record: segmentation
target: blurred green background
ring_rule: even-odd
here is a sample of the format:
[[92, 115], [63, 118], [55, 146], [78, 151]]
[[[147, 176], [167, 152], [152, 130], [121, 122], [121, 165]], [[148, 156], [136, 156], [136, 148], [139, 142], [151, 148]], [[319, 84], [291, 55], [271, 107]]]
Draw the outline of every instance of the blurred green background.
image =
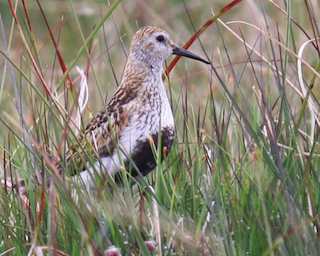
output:
[[[253, 1], [242, 1], [209, 26], [188, 50], [203, 57], [208, 56], [217, 73], [211, 67], [189, 59], [181, 58], [165, 82], [177, 126], [177, 139], [169, 159], [147, 177], [156, 192], [145, 199], [151, 205], [156, 197], [162, 210], [161, 215], [163, 251], [181, 253], [186, 252], [180, 238], [194, 235], [194, 251], [198, 249], [197, 239], [202, 236], [210, 242], [211, 255], [305, 255], [319, 255], [319, 220], [320, 205], [319, 153], [319, 73], [311, 70], [319, 64], [319, 42], [307, 45], [303, 52], [302, 83], [298, 80], [297, 54], [301, 45], [311, 38], [319, 37], [318, 18], [320, 14], [319, 1]], [[26, 44], [22, 40], [7, 1], [0, 0], [0, 11], [8, 47], [6, 50], [4, 36], [0, 41], [0, 126], [3, 169], [23, 175], [40, 195], [41, 188], [33, 183], [37, 168], [42, 169], [42, 148], [28, 148], [28, 143], [37, 142], [51, 153], [62, 140], [60, 118], [51, 118], [53, 113], [66, 114], [50, 109], [47, 104], [51, 99], [46, 93], [26, 50], [27, 45], [50, 90], [60, 96], [60, 103], [70, 112], [74, 98], [66, 83], [58, 89], [63, 73], [37, 1], [25, 1], [32, 28], [30, 33], [22, 1], [13, 2]], [[99, 110], [111, 96], [121, 79], [132, 36], [141, 26], [152, 25], [166, 29], [177, 44], [182, 45], [209, 19], [230, 2], [220, 0], [130, 1], [121, 1], [93, 38], [90, 53], [84, 50], [70, 73], [75, 89], [79, 88], [79, 75], [75, 67], [89, 68], [89, 104], [83, 113], [84, 123]], [[66, 66], [70, 66], [87, 38], [110, 7], [107, 1], [39, 1]], [[80, 189], [79, 203], [72, 205], [64, 190], [56, 189], [61, 197], [61, 224], [56, 235], [60, 247], [69, 252], [79, 251], [78, 242], [89, 251], [90, 244], [85, 237], [94, 234], [93, 242], [105, 249], [103, 234], [99, 228], [92, 228], [90, 211], [80, 211], [82, 203], [86, 203], [87, 195]], [[132, 248], [140, 231], [149, 234], [150, 224], [142, 223], [132, 236], [127, 224], [138, 223], [135, 217], [127, 218], [127, 212], [139, 215], [140, 210], [129, 192], [122, 202], [122, 192], [118, 192], [119, 200], [100, 200], [100, 220], [110, 217], [105, 229], [114, 241]], [[15, 233], [17, 240], [7, 239], [5, 243], [16, 249], [28, 243], [33, 229], [43, 231], [34, 243], [50, 245], [51, 239], [50, 214], [30, 228], [25, 223], [29, 216], [25, 214], [25, 218], [11, 226], [1, 225], [0, 230], [10, 237]], [[3, 193], [0, 198], [8, 199], [0, 202], [9, 209], [18, 209], [16, 215], [9, 211], [0, 216], [4, 221], [13, 216], [17, 219], [24, 210], [17, 199], [14, 204], [10, 193]], [[19, 68], [13, 68], [17, 93], [15, 93], [6, 55], [8, 48], [10, 60]], [[311, 100], [305, 105], [300, 92], [309, 90], [314, 110], [310, 110]], [[27, 128], [23, 131], [17, 108], [19, 100], [22, 105], [22, 112]], [[37, 194], [30, 191], [29, 195], [34, 201], [33, 215], [37, 218]], [[70, 231], [73, 248], [64, 242], [65, 235]], [[132, 196], [135, 200], [143, 198], [137, 188]], [[46, 197], [49, 210], [59, 208]], [[120, 209], [120, 214], [110, 208], [110, 202]], [[171, 239], [173, 232], [177, 232], [178, 240]], [[46, 166], [45, 172], [50, 173], [52, 166]], [[275, 129], [267, 134], [266, 126]], [[166, 64], [170, 63], [173, 57], [169, 57]], [[120, 234], [114, 232], [120, 226]]]

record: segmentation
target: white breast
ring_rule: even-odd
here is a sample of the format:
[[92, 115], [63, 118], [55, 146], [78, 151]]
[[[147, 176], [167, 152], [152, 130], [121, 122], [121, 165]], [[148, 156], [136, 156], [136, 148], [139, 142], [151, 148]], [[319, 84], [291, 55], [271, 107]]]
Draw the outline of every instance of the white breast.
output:
[[[115, 150], [112, 156], [104, 157], [95, 163], [94, 167], [89, 168], [89, 171], [85, 170], [80, 173], [80, 177], [88, 190], [95, 187], [92, 177], [96, 171], [100, 175], [103, 173], [112, 175], [119, 170], [123, 162], [124, 162], [130, 158], [131, 153], [140, 141], [146, 141], [150, 135], [159, 133], [160, 129], [168, 127], [173, 129], [174, 125], [174, 120], [171, 108], [166, 93], [165, 88], [161, 80], [160, 84], [147, 90], [148, 93], [143, 94], [137, 99], [141, 99], [141, 102], [130, 102], [130, 107], [128, 107], [128, 112], [132, 108], [132, 104], [138, 105], [138, 108], [133, 110], [135, 112], [131, 114], [129, 123], [121, 132], [120, 139], [118, 143], [118, 149]], [[142, 84], [142, 87], [151, 85]], [[152, 81], [158, 83], [160, 81]], [[144, 105], [140, 103], [144, 101]], [[74, 179], [78, 179], [76, 176]]]

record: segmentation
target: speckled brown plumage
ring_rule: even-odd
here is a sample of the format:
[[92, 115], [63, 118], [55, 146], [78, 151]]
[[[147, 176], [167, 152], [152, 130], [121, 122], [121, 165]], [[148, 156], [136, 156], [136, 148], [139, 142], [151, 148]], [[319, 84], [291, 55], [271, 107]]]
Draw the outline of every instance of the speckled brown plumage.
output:
[[[69, 171], [72, 176], [78, 173], [88, 187], [95, 187], [91, 174], [96, 170], [100, 174], [108, 174], [113, 175], [120, 171], [122, 160], [126, 169], [131, 172], [132, 176], [138, 178], [140, 173], [145, 175], [155, 168], [155, 159], [150, 144], [151, 138], [157, 147], [159, 133], [161, 136], [161, 145], [169, 154], [174, 135], [174, 119], [162, 80], [162, 64], [169, 55], [176, 54], [209, 63], [208, 62], [174, 44], [165, 30], [153, 27], [144, 27], [137, 31], [132, 41], [128, 58], [126, 65], [122, 82], [109, 102], [87, 125], [84, 132], [79, 134], [67, 154], [66, 158]], [[88, 155], [94, 157], [94, 166], [88, 162]], [[119, 181], [119, 175], [115, 180]], [[82, 151], [89, 150], [89, 152]]]

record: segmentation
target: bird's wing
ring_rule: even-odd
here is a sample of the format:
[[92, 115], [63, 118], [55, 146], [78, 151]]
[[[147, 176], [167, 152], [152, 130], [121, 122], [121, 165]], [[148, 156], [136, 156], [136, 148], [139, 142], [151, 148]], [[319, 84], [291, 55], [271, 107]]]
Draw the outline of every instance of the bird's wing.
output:
[[85, 132], [78, 135], [73, 142], [71, 147], [68, 151], [66, 157], [68, 172], [73, 175], [87, 168], [87, 161], [92, 162], [96, 159], [112, 155], [117, 146], [121, 132], [128, 124], [130, 119], [130, 113], [132, 109], [132, 104], [116, 105], [108, 104], [107, 109], [102, 110], [94, 117], [90, 121], [85, 128]]

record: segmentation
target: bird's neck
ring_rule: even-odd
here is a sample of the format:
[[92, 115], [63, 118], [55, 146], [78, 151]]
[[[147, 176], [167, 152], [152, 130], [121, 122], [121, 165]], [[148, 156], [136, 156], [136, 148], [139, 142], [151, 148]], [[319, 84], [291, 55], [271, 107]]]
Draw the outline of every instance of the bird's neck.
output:
[[152, 63], [149, 61], [142, 61], [131, 56], [129, 56], [125, 69], [122, 84], [129, 85], [133, 87], [140, 87], [142, 90], [141, 86], [145, 85], [147, 86], [151, 86], [147, 84], [156, 85], [162, 84], [162, 63]]
[[134, 52], [129, 54], [128, 59], [126, 65], [125, 71], [129, 73], [132, 72], [142, 72], [146, 74], [150, 74], [149, 73], [153, 74], [153, 76], [157, 76], [155, 75], [161, 76], [162, 70], [163, 61], [159, 58], [154, 58], [154, 56], [150, 56], [146, 54], [139, 54]]
[[114, 101], [121, 102], [121, 104], [125, 104], [136, 99], [145, 98], [150, 98], [155, 96], [163, 98], [166, 94], [165, 93], [165, 89], [162, 80], [162, 68], [156, 69], [151, 67], [140, 61], [134, 60], [129, 57], [125, 69], [123, 78], [121, 83], [116, 92], [110, 102]]

